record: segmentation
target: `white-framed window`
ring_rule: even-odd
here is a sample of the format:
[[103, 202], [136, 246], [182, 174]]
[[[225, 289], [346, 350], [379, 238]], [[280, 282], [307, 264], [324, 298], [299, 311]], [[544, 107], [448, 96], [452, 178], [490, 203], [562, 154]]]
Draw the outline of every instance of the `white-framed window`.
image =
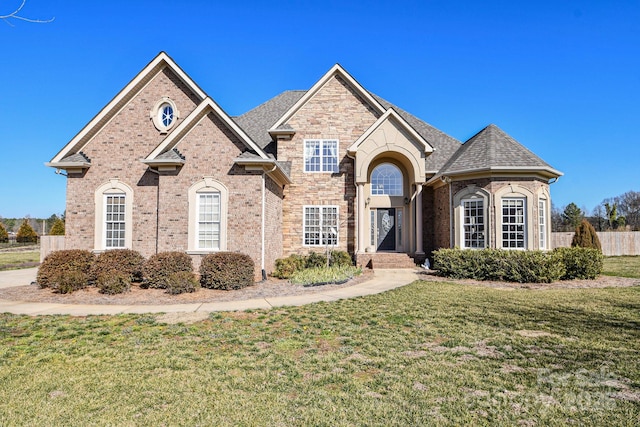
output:
[[383, 163], [373, 169], [371, 176], [371, 194], [374, 195], [403, 196], [403, 178], [402, 173], [398, 167], [390, 163]]
[[220, 250], [221, 210], [221, 200], [219, 192], [197, 192], [197, 209], [198, 213], [197, 230], [197, 245], [196, 249], [207, 250]]
[[112, 249], [132, 248], [133, 240], [133, 210], [134, 196], [133, 189], [123, 182], [115, 177], [97, 188], [95, 192], [94, 241], [94, 250], [101, 251]]
[[527, 227], [526, 222], [526, 198], [502, 198], [502, 248], [507, 249], [527, 249], [526, 234]]
[[212, 177], [205, 177], [189, 187], [188, 194], [189, 212], [188, 239], [187, 252], [193, 254], [199, 254], [217, 251], [227, 251], [227, 215], [229, 200], [229, 192], [225, 185]]
[[180, 115], [175, 103], [170, 97], [163, 97], [156, 102], [150, 113], [151, 118], [155, 127], [162, 133], [165, 133], [174, 126]]
[[474, 199], [463, 199], [461, 202], [463, 225], [463, 230], [462, 247], [464, 248], [477, 249], [486, 247], [485, 232], [485, 217], [484, 198], [476, 198]]
[[123, 193], [110, 193], [104, 195], [104, 249], [126, 248], [126, 214], [125, 210], [126, 206], [126, 195]]
[[339, 144], [337, 139], [310, 139], [308, 140], [304, 140], [304, 172], [326, 172], [335, 173], [339, 171], [338, 150]]
[[539, 233], [539, 249], [547, 249], [547, 227], [546, 208], [547, 204], [545, 199], [539, 199], [538, 204]]
[[303, 215], [304, 215], [303, 222], [303, 246], [337, 246], [339, 239], [338, 206], [304, 206]]

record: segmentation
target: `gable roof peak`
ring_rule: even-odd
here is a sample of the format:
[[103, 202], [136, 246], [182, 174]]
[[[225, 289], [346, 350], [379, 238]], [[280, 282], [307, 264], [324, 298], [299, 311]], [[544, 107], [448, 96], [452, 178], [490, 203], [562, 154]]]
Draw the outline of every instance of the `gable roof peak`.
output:
[[191, 91], [202, 101], [207, 97], [206, 93], [180, 68], [166, 52], [160, 51], [104, 108], [77, 134], [73, 138], [63, 149], [56, 154], [49, 164], [52, 167], [66, 157], [70, 155], [74, 154], [83, 149], [87, 142], [94, 136], [122, 109], [157, 75], [162, 72], [165, 68], [169, 68], [185, 85]]
[[336, 63], [287, 111], [272, 125], [270, 132], [276, 130], [287, 121], [327, 83], [330, 79], [339, 74], [346, 83], [351, 86], [353, 90], [357, 93], [375, 110], [381, 115], [387, 110], [376, 98], [359, 83], [356, 79], [351, 76], [341, 64]]

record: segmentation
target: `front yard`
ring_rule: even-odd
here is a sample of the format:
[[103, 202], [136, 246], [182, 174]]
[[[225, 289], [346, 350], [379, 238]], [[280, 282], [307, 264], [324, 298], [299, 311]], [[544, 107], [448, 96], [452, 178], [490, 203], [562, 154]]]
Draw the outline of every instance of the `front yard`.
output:
[[550, 425], [639, 425], [640, 411], [640, 287], [595, 289], [505, 290], [432, 282], [418, 282], [397, 290], [364, 298], [280, 309], [211, 315], [208, 320], [195, 323], [164, 324], [161, 316], [143, 315], [77, 318], [0, 315], [0, 420], [6, 425], [329, 425]]

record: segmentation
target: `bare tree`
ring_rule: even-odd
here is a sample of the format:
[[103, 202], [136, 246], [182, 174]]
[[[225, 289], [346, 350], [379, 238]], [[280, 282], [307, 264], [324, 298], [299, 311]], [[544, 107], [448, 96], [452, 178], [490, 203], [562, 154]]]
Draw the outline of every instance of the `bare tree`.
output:
[[39, 19], [28, 18], [23, 16], [21, 16], [21, 12], [24, 7], [26, 3], [26, 0], [22, 0], [20, 5], [13, 12], [4, 15], [0, 15], [0, 19], [7, 23], [9, 25], [14, 26], [11, 22], [12, 19], [25, 21], [32, 23], [49, 23], [54, 21], [55, 17], [50, 18], [45, 20]]

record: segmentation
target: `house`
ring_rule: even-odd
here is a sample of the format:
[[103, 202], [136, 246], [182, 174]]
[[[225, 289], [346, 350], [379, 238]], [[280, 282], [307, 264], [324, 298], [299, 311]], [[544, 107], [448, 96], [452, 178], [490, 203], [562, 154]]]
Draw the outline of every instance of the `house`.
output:
[[444, 247], [526, 249], [549, 249], [550, 183], [563, 175], [494, 125], [489, 125], [464, 144], [366, 90], [341, 65], [335, 65], [307, 91], [287, 91], [240, 116], [232, 118], [163, 51], [110, 101], [47, 165], [67, 172], [66, 247], [99, 251], [128, 247], [148, 256], [161, 251], [178, 250], [192, 255], [197, 266], [202, 255], [221, 250], [246, 252], [256, 262], [256, 278], [272, 271], [276, 259], [291, 254], [332, 248], [349, 251], [361, 265], [422, 261], [433, 250]]

